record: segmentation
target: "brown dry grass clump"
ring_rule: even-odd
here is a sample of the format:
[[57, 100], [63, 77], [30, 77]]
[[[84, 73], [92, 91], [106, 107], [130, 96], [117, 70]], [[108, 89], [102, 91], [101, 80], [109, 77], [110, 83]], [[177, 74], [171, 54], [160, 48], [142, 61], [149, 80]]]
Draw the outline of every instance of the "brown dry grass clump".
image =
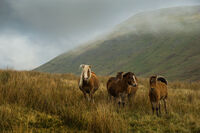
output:
[[139, 78], [140, 83], [138, 91], [133, 105], [122, 108], [118, 108], [118, 106], [108, 101], [106, 86], [107, 77], [100, 77], [100, 81], [101, 83], [100, 88], [94, 96], [95, 100], [95, 104], [88, 103], [84, 98], [81, 92], [78, 88], [77, 81], [77, 76], [70, 74], [51, 74], [27, 71], [0, 70], [0, 132], [81, 132], [141, 132], [192, 132], [196, 133], [200, 132], [200, 82], [190, 82], [192, 83], [176, 81], [169, 84], [168, 108], [169, 112], [168, 116], [163, 113], [162, 117], [158, 118], [156, 116], [152, 116], [148, 95], [148, 91], [149, 87], [148, 83], [148, 79]]

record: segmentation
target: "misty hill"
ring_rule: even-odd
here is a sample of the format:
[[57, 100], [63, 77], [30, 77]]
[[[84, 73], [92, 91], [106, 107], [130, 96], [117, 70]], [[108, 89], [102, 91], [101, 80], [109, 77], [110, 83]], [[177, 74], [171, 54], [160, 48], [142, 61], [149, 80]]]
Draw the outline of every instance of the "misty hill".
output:
[[171, 79], [179, 79], [200, 80], [200, 6], [191, 6], [189, 7], [179, 7], [169, 8], [140, 13], [135, 15], [124, 22], [116, 26], [111, 32], [100, 39], [90, 42], [79, 48], [61, 55], [57, 57], [45, 64], [35, 69], [37, 71], [59, 73], [73, 73], [77, 74], [80, 73], [79, 65], [83, 63], [92, 65], [95, 72], [101, 75], [111, 75], [118, 71], [132, 71], [141, 76], [149, 76], [152, 74], [161, 74]]

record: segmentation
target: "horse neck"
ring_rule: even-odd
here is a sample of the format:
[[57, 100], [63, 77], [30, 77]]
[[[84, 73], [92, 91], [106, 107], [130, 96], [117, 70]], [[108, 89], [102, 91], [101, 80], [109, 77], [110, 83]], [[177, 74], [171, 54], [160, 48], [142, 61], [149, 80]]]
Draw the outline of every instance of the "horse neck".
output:
[[156, 88], [157, 84], [157, 82], [154, 82], [150, 84], [150, 88]]

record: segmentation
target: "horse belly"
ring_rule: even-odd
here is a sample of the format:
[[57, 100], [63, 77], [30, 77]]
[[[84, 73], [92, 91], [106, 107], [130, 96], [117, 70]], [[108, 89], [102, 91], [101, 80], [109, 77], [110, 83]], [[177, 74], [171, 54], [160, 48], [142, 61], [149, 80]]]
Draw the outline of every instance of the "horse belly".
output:
[[116, 91], [117, 90], [113, 88], [109, 88], [109, 91], [110, 95], [114, 96], [112, 97], [117, 97], [118, 96], [118, 92]]

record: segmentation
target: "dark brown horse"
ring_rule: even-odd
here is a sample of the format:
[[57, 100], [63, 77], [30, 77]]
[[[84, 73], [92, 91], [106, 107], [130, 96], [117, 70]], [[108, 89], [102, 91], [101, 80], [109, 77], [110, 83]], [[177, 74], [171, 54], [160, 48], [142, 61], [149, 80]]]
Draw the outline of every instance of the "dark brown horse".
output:
[[109, 95], [110, 95], [116, 98], [118, 102], [118, 103], [120, 107], [121, 102], [124, 107], [125, 103], [125, 98], [126, 98], [128, 94], [128, 90], [129, 86], [133, 86], [136, 87], [137, 85], [136, 79], [135, 78], [134, 73], [130, 72], [128, 72], [124, 74], [122, 79], [119, 79], [115, 81], [113, 80], [112, 82], [110, 81], [109, 80], [107, 81], [111, 83], [108, 84], [107, 82], [107, 88]]
[[151, 76], [149, 81], [150, 85], [149, 94], [150, 100], [152, 107], [152, 111], [154, 115], [154, 110], [156, 109], [157, 116], [161, 115], [160, 103], [162, 99], [164, 102], [165, 111], [167, 114], [167, 109], [166, 100], [167, 102], [168, 93], [167, 84], [168, 84], [166, 79], [162, 77], [155, 76]]
[[110, 96], [110, 91], [113, 91], [108, 89], [110, 88], [108, 86], [113, 82], [117, 82], [117, 81], [122, 79], [123, 77], [123, 72], [118, 72], [116, 76], [117, 77], [110, 77], [107, 82], [107, 88], [108, 94], [110, 101], [112, 98], [111, 94]]
[[88, 99], [89, 100], [87, 96], [87, 94], [89, 95], [90, 99], [90, 101], [94, 102], [94, 100], [93, 96], [96, 91], [97, 90], [98, 90], [100, 83], [99, 85], [99, 81], [95, 73], [91, 71], [91, 66], [89, 65], [80, 65], [80, 66], [82, 69], [82, 73], [81, 73], [79, 81], [78, 80], [80, 90], [83, 92], [85, 99]]

